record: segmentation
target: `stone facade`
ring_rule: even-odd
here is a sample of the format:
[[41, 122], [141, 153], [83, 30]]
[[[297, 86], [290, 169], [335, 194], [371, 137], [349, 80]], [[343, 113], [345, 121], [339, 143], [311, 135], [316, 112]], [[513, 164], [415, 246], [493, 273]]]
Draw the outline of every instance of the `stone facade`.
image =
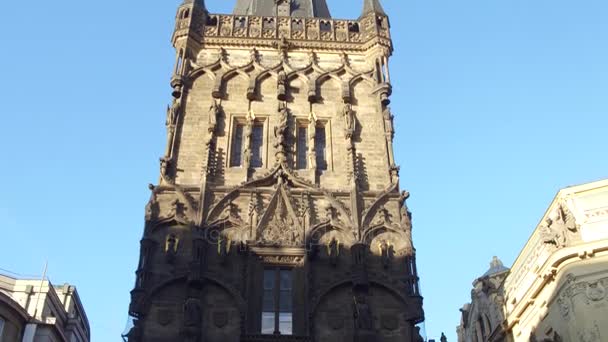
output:
[[[297, 1], [265, 1], [266, 6], [273, 6], [276, 16], [209, 14], [201, 0], [187, 0], [179, 7], [173, 41], [177, 53], [175, 71], [171, 81], [174, 99], [167, 111], [167, 149], [161, 160], [159, 185], [151, 186], [152, 196], [146, 208], [146, 222], [130, 313], [136, 319], [127, 337], [130, 342], [191, 341], [418, 341], [415, 325], [423, 321], [422, 298], [419, 293], [410, 213], [405, 203], [410, 194], [399, 190], [399, 170], [393, 157], [393, 115], [389, 107], [391, 90], [388, 62], [392, 49], [388, 19], [377, 0], [366, 0], [364, 14], [356, 21], [314, 17], [295, 17], [286, 3], [297, 9]], [[309, 6], [317, 6], [322, 1], [309, 2]]]
[[5, 275], [0, 275], [0, 341], [15, 342], [19, 341], [26, 342], [90, 342], [90, 327], [83, 307], [75, 287], [68, 284], [61, 286], [54, 286], [48, 280], [32, 279], [18, 279]]
[[[477, 285], [471, 303], [465, 306], [459, 331], [459, 342], [491, 341], [566, 341], [599, 342], [608, 340], [608, 298], [606, 294], [608, 283], [608, 180], [563, 189], [559, 192], [508, 274], [503, 272], [494, 284], [499, 284], [495, 290], [493, 285], [488, 295], [494, 294], [493, 300], [487, 301], [487, 295], [477, 296]], [[490, 317], [487, 324], [478, 325], [475, 317]]]

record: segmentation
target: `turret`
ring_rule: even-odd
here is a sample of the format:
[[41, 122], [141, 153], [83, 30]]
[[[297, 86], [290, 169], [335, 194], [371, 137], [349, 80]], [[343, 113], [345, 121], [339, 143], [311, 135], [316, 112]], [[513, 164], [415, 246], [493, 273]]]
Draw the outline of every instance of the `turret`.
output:
[[207, 11], [204, 0], [184, 0], [177, 10], [176, 19], [176, 24], [172, 39], [172, 43], [176, 51], [176, 57], [175, 66], [171, 83], [173, 89], [173, 95], [176, 99], [180, 97], [183, 84], [182, 76], [187, 72], [188, 65], [188, 61], [200, 48], [203, 33], [202, 29], [207, 17]]

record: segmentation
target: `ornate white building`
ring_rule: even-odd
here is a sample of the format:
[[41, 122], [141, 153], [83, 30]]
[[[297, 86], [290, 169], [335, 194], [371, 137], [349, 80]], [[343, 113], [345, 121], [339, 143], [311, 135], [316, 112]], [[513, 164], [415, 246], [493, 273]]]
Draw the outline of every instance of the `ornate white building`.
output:
[[608, 179], [561, 190], [551, 204], [510, 270], [504, 269], [497, 273], [490, 272], [475, 281], [471, 304], [464, 305], [461, 323], [458, 329], [459, 342], [501, 341], [569, 341], [592, 342], [608, 341], [608, 298], [606, 294], [608, 286]]

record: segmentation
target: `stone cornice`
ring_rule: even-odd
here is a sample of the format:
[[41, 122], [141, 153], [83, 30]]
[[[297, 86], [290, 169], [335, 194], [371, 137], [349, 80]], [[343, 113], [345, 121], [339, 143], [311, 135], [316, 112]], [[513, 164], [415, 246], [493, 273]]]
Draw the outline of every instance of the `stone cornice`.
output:
[[[506, 289], [505, 294], [510, 302], [516, 299], [516, 302], [512, 308], [506, 310], [511, 329], [526, 312], [527, 308], [535, 303], [540, 294], [544, 291], [545, 287], [564, 275], [563, 271], [567, 266], [585, 259], [608, 256], [608, 240], [604, 240], [591, 243], [562, 249], [552, 254], [534, 273], [536, 277], [533, 283], [531, 284], [520, 298], [511, 298], [513, 289]], [[511, 303], [506, 303], [507, 308]]]

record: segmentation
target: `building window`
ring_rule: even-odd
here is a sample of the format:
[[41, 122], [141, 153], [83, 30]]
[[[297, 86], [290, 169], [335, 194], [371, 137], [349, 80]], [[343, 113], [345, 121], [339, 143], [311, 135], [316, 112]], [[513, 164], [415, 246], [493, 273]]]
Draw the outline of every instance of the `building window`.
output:
[[264, 285], [263, 304], [261, 333], [271, 335], [271, 334], [292, 335], [293, 327], [293, 291], [292, 293], [293, 278], [292, 271], [278, 268], [267, 268], [264, 272]]
[[297, 142], [296, 147], [296, 169], [307, 169], [308, 167], [307, 157], [308, 147], [308, 128], [304, 126], [300, 126], [297, 130], [296, 135]]
[[315, 138], [315, 146], [316, 162], [318, 170], [327, 170], [327, 166], [326, 149], [327, 145], [326, 136], [326, 130], [324, 126], [320, 125], [316, 127]]
[[252, 151], [251, 160], [251, 167], [256, 168], [261, 168], [263, 165], [263, 151], [264, 129], [264, 124], [259, 122], [254, 123], [252, 128], [251, 147]]
[[243, 144], [244, 124], [237, 123], [234, 127], [232, 139], [231, 146], [230, 167], [238, 167], [242, 166], [243, 156]]

